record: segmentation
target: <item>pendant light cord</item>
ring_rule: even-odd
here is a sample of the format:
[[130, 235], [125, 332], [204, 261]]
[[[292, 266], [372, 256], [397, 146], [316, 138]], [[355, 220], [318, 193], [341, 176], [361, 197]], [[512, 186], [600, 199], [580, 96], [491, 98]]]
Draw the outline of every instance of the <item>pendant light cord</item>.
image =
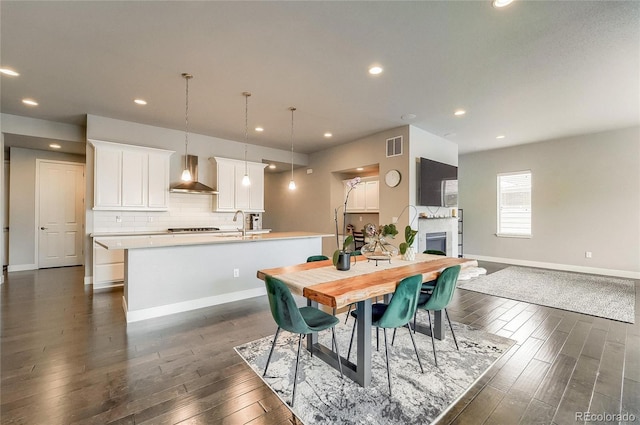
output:
[[295, 106], [290, 108], [291, 112], [291, 181], [293, 181], [293, 166], [294, 154], [293, 145], [294, 125], [294, 111], [296, 110]]
[[248, 133], [248, 97], [251, 96], [251, 93], [247, 92], [242, 93], [245, 97], [245, 150], [244, 154], [245, 164], [245, 175], [248, 175], [247, 156]]
[[187, 158], [188, 154], [188, 146], [189, 124], [188, 116], [189, 110], [189, 81], [192, 77], [192, 75], [185, 73], [182, 74], [186, 81], [186, 89], [185, 112], [185, 170], [189, 169], [188, 168], [188, 162]]

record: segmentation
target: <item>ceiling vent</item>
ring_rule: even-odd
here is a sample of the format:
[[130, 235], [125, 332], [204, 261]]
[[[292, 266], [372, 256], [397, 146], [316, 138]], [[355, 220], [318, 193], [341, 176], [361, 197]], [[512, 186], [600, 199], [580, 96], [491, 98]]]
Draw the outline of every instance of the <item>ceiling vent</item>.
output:
[[401, 135], [396, 137], [387, 139], [386, 142], [386, 157], [399, 156], [403, 154], [403, 139]]

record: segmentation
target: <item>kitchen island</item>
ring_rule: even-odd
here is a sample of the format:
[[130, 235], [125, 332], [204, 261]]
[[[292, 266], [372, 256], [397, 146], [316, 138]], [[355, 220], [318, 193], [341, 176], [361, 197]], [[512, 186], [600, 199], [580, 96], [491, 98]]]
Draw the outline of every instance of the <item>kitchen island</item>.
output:
[[273, 233], [243, 236], [239, 235], [228, 236], [211, 234], [124, 236], [119, 238], [94, 238], [95, 242], [108, 250], [124, 250], [125, 260], [124, 265], [125, 271], [123, 305], [127, 322], [143, 320], [263, 295], [266, 293], [263, 282], [256, 278], [257, 270], [301, 263], [309, 256], [322, 253], [322, 237], [331, 235], [305, 232], [271, 232]]

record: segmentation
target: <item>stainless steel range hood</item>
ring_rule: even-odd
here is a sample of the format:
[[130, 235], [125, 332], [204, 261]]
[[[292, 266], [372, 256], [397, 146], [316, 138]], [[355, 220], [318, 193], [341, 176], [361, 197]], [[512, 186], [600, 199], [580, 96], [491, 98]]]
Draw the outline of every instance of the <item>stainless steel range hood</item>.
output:
[[184, 193], [207, 194], [218, 194], [218, 191], [198, 182], [198, 157], [195, 155], [186, 155], [186, 165], [190, 172], [193, 180], [189, 182], [183, 182], [171, 188], [169, 192], [176, 193]]

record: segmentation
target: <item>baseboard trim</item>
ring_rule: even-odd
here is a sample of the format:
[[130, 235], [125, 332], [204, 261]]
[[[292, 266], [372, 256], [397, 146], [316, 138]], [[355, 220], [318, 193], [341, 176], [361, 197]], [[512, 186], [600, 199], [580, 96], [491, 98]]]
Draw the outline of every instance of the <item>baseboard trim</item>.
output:
[[126, 319], [128, 323], [184, 312], [212, 306], [266, 295], [266, 288], [251, 289], [213, 296], [200, 299], [187, 301], [162, 306], [130, 311], [128, 308], [125, 298], [123, 297], [122, 305], [125, 313]]
[[84, 285], [91, 285], [93, 282], [93, 277], [91, 276], [85, 276], [84, 279]]
[[37, 270], [38, 268], [36, 264], [22, 264], [20, 265], [9, 265], [7, 269], [8, 272], [26, 271], [33, 270]]
[[486, 256], [471, 254], [465, 254], [464, 257], [477, 260], [517, 265], [542, 268], [583, 273], [594, 274], [634, 279], [640, 279], [640, 272], [631, 271], [591, 267], [554, 263], [542, 262], [507, 258]]

